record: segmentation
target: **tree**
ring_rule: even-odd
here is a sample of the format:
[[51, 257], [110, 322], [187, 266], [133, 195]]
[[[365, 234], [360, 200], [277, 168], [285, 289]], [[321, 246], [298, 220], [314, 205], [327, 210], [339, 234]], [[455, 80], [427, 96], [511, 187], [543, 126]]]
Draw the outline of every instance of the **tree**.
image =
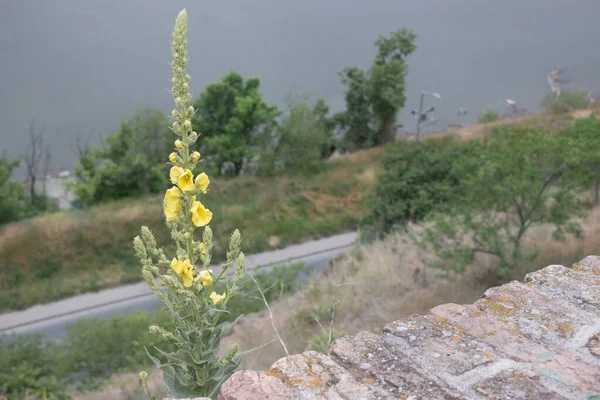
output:
[[569, 172], [569, 179], [574, 182], [578, 182], [585, 188], [593, 187], [593, 202], [596, 206], [600, 201], [600, 120], [593, 115], [589, 118], [581, 119], [576, 120], [574, 124], [564, 130], [564, 134], [570, 139], [570, 151], [574, 152], [574, 156], [573, 165]]
[[19, 164], [19, 160], [10, 160], [3, 156], [0, 159], [0, 224], [16, 221], [28, 217], [34, 213], [30, 206], [30, 202], [25, 193], [23, 185], [11, 179], [13, 171]]
[[43, 133], [44, 135], [44, 128], [37, 130], [34, 121], [32, 120], [29, 127], [29, 142], [22, 156], [25, 166], [27, 175], [28, 189], [31, 198], [35, 199], [37, 194], [36, 191], [36, 184], [40, 179], [45, 180], [49, 171], [51, 156], [49, 148], [44, 142]]
[[413, 141], [402, 140], [387, 149], [382, 160], [382, 171], [378, 176], [373, 195], [369, 197], [367, 203], [371, 211], [372, 218], [382, 232], [388, 232], [394, 229], [404, 229], [409, 222], [419, 222], [435, 211], [442, 211], [450, 203], [460, 197], [461, 182], [463, 175], [458, 174], [450, 167], [454, 161], [460, 158], [472, 157], [476, 146], [470, 142], [463, 142], [452, 136], [430, 137], [420, 144]]
[[123, 121], [119, 129], [106, 138], [107, 148], [85, 149], [75, 170], [77, 181], [73, 187], [81, 205], [89, 205], [99, 202], [143, 195], [162, 191], [168, 184], [165, 174], [167, 166], [164, 156], [171, 148], [170, 133], [168, 121], [164, 114], [156, 110], [146, 109], [141, 111], [128, 121]]
[[368, 89], [368, 77], [366, 72], [362, 69], [354, 67], [346, 68], [339, 74], [342, 82], [347, 88], [345, 93], [346, 111], [334, 115], [334, 119], [339, 126], [345, 130], [343, 141], [343, 150], [352, 151], [367, 148], [375, 145], [375, 141], [376, 131], [373, 127], [373, 116]]
[[198, 110], [192, 121], [192, 125], [195, 131], [204, 136], [204, 151], [215, 154], [214, 160], [219, 174], [227, 161], [233, 163], [235, 175], [240, 175], [244, 161], [251, 158], [252, 145], [257, 136], [266, 130], [272, 129], [276, 122], [276, 117], [280, 114], [276, 106], [270, 106], [263, 100], [259, 89], [261, 81], [257, 78], [248, 78], [245, 82], [241, 75], [235, 72], [230, 72], [218, 82], [210, 84], [194, 103], [194, 107]]
[[313, 166], [318, 161], [329, 156], [333, 145], [331, 135], [331, 124], [327, 116], [328, 108], [325, 102], [321, 99], [311, 106], [307, 95], [301, 96], [292, 93], [285, 97], [287, 109], [276, 129], [271, 134], [267, 135], [264, 149], [260, 155], [261, 168], [263, 173], [272, 173], [278, 170], [305, 170]]
[[345, 93], [346, 103], [346, 111], [337, 116], [338, 123], [346, 129], [345, 140], [348, 148], [364, 148], [389, 142], [395, 139], [395, 127], [396, 115], [405, 106], [405, 80], [408, 69], [405, 59], [416, 50], [415, 40], [416, 36], [412, 31], [403, 28], [390, 33], [389, 37], [381, 36], [374, 43], [378, 50], [375, 60], [367, 71], [354, 67], [344, 69], [340, 74], [343, 84], [348, 87]]
[[534, 225], [549, 224], [554, 226], [553, 237], [557, 240], [564, 240], [567, 234], [581, 235], [580, 227], [572, 218], [581, 215], [581, 207], [575, 196], [567, 174], [573, 164], [573, 154], [570, 150], [570, 138], [560, 133], [536, 131], [530, 128], [505, 127], [497, 129], [481, 143], [475, 157], [458, 158], [448, 167], [453, 169], [453, 174], [466, 177], [461, 180], [460, 196], [445, 213], [434, 213], [422, 230], [414, 235], [422, 246], [432, 251], [436, 258], [433, 265], [449, 270], [461, 271], [474, 260], [476, 254], [481, 253], [492, 255], [499, 260], [498, 274], [502, 277], [506, 277], [524, 262], [535, 259], [540, 251], [536, 248], [527, 251], [523, 247], [523, 239]]
[[369, 91], [374, 114], [377, 118], [379, 124], [377, 140], [377, 145], [392, 141], [395, 137], [395, 123], [397, 112], [404, 107], [406, 99], [405, 94], [405, 80], [408, 69], [405, 59], [416, 50], [416, 35], [410, 30], [403, 28], [390, 33], [389, 37], [381, 36], [374, 42], [379, 51], [370, 70]]

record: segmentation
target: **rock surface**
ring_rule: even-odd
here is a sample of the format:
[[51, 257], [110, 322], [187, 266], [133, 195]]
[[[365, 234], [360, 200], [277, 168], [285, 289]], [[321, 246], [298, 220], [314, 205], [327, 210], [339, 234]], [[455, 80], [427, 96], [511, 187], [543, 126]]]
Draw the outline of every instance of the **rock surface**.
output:
[[558, 265], [553, 265], [526, 276], [524, 282], [514, 282], [490, 289], [473, 305], [446, 304], [434, 308], [428, 316], [415, 315], [386, 325], [382, 336], [366, 332], [336, 340], [331, 346], [328, 356], [313, 351], [281, 359], [267, 372], [238, 371], [222, 388], [219, 400], [267, 399], [322, 399], [339, 400], [394, 399], [416, 400], [487, 399], [565, 399], [600, 400], [600, 256], [590, 256], [568, 268]]

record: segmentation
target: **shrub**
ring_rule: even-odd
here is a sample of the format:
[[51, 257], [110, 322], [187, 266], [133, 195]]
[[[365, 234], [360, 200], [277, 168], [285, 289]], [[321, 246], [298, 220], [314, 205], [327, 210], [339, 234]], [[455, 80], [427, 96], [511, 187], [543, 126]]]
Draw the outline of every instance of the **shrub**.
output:
[[559, 113], [566, 112], [573, 109], [579, 109], [586, 108], [589, 104], [589, 97], [585, 92], [562, 91], [558, 97], [554, 94], [549, 94], [541, 101], [541, 108], [545, 111], [549, 111], [553, 113]]
[[65, 392], [65, 382], [62, 376], [57, 376], [55, 369], [58, 355], [58, 346], [51, 342], [43, 342], [39, 336], [0, 337], [0, 393], [4, 393], [8, 400], [21, 400], [28, 394], [36, 398], [63, 399], [69, 398]]
[[121, 127], [107, 138], [107, 148], [86, 151], [82, 156], [75, 170], [77, 181], [73, 186], [75, 192], [78, 198], [78, 206], [87, 206], [97, 203], [161, 192], [167, 187], [166, 168], [162, 158], [170, 145], [167, 139], [169, 132], [166, 117], [159, 111], [147, 109], [137, 114], [130, 120], [122, 122]]
[[500, 119], [501, 116], [499, 112], [493, 109], [487, 109], [483, 114], [479, 115], [478, 120], [479, 123], [490, 123]]
[[462, 158], [474, 151], [475, 147], [468, 143], [462, 142], [450, 136], [446, 136], [438, 138], [430, 138], [419, 143], [404, 140], [388, 148], [382, 160], [383, 169], [378, 178], [374, 193], [367, 202], [371, 212], [371, 220], [386, 232], [395, 227], [401, 228], [411, 221], [420, 221], [429, 213], [440, 208], [459, 195], [460, 181], [463, 175], [455, 173], [452, 168], [453, 162], [457, 159]]
[[530, 128], [503, 127], [496, 129], [482, 144], [477, 140], [473, 141], [478, 149], [476, 157], [458, 157], [452, 168], [458, 174], [465, 176], [460, 181], [459, 197], [445, 213], [436, 212], [418, 235], [423, 246], [436, 256], [432, 264], [447, 271], [462, 272], [467, 265], [473, 263], [477, 254], [493, 255], [499, 262], [498, 273], [500, 277], [505, 278], [523, 263], [534, 260], [539, 253], [539, 247], [526, 252], [523, 247], [523, 237], [536, 225], [547, 224], [553, 227], [553, 238], [563, 242], [567, 235], [580, 236], [581, 230], [577, 217], [581, 217], [581, 204], [575, 196], [572, 183], [567, 174], [577, 159], [577, 150], [567, 134], [541, 131]]

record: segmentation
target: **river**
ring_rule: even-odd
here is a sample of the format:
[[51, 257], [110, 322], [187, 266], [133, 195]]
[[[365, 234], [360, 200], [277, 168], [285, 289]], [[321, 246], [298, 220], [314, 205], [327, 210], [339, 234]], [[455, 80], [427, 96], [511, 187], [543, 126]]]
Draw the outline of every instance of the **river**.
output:
[[[0, 0], [0, 148], [15, 156], [25, 145], [29, 120], [34, 119], [51, 144], [53, 172], [71, 167], [76, 160], [73, 139], [78, 133], [92, 137], [92, 144], [116, 129], [120, 121], [142, 107], [154, 107], [169, 112], [172, 107], [169, 92], [170, 65], [169, 39], [176, 14], [183, 6], [188, 8], [191, 88], [196, 95], [208, 84], [231, 70], [262, 78], [264, 97], [271, 103], [281, 104], [284, 95], [292, 90], [324, 98], [335, 111], [343, 108], [343, 89], [336, 74], [347, 66], [368, 67], [375, 52], [373, 41], [379, 36], [401, 27], [411, 28], [418, 34], [417, 51], [409, 60], [410, 68], [407, 85], [408, 103], [398, 120], [411, 128], [415, 122], [407, 110], [417, 107], [420, 90], [436, 91], [442, 94], [442, 99], [427, 98], [427, 105], [435, 105], [439, 129], [450, 123], [467, 124], [488, 107], [502, 109], [504, 100], [509, 97], [534, 112], [541, 98], [550, 91], [545, 75], [554, 67], [564, 67], [574, 79], [565, 89], [584, 90], [599, 88], [600, 54], [598, 50], [600, 1], [596, 0], [267, 0], [197, 0], [193, 1], [133, 0], [82, 1], [78, 0]], [[457, 116], [459, 106], [468, 109], [467, 116]]]

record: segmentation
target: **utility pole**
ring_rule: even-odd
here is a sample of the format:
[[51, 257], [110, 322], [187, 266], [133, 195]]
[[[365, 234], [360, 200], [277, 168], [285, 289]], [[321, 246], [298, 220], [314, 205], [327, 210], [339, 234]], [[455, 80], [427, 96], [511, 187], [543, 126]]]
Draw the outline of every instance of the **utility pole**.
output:
[[424, 95], [430, 95], [438, 99], [441, 99], [441, 95], [436, 92], [429, 93], [431, 92], [421, 91], [419, 106], [418, 112], [414, 110], [410, 111], [412, 115], [416, 116], [417, 119], [416, 142], [419, 143], [421, 124], [427, 120], [427, 115], [436, 110], [433, 106], [423, 112], [424, 102]]

